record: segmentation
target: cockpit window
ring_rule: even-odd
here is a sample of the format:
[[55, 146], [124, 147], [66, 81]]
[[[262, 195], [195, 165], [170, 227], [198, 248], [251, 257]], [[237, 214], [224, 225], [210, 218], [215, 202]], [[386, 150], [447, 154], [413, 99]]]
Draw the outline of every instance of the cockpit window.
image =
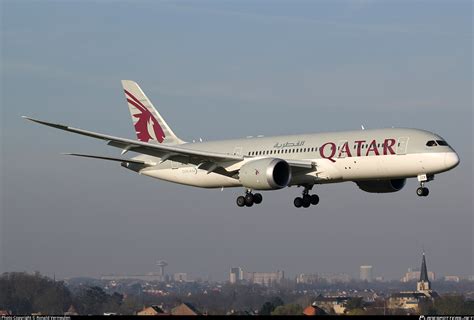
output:
[[431, 147], [437, 146], [437, 143], [433, 140], [431, 140], [427, 142], [426, 145], [426, 146]]
[[448, 146], [448, 143], [446, 141], [442, 140], [436, 140], [437, 144], [441, 146]]

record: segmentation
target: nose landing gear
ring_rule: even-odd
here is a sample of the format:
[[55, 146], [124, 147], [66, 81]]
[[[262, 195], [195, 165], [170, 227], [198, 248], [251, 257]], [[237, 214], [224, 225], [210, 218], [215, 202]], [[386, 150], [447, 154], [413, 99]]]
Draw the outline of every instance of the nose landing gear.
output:
[[243, 207], [245, 206], [250, 207], [254, 205], [252, 204], [259, 204], [262, 202], [263, 198], [261, 194], [257, 193], [253, 194], [251, 190], [247, 190], [245, 196], [238, 196], [236, 202], [239, 207]]
[[422, 187], [417, 188], [416, 192], [418, 196], [423, 197], [424, 197], [428, 196], [429, 192], [429, 189], [425, 187], [421, 186]]
[[305, 186], [302, 197], [296, 197], [294, 200], [294, 206], [298, 208], [303, 207], [303, 208], [307, 208], [311, 205], [317, 205], [319, 202], [319, 196], [315, 194], [311, 195], [309, 195], [309, 191], [310, 189], [311, 191], [312, 187]]
[[416, 189], [416, 194], [420, 197], [424, 197], [428, 196], [429, 192], [429, 190], [426, 186], [425, 188], [425, 183], [434, 179], [434, 176], [432, 175], [429, 176], [425, 174], [421, 174], [417, 176], [417, 178], [420, 183], [420, 187]]

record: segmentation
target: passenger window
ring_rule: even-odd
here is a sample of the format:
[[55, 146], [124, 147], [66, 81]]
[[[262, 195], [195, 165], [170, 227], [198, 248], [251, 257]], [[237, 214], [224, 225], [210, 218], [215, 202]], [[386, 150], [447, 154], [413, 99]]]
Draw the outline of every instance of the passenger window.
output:
[[449, 146], [447, 142], [443, 140], [436, 140], [437, 144], [440, 146]]
[[427, 142], [426, 145], [426, 146], [431, 147], [437, 146], [436, 142], [433, 140], [431, 140]]

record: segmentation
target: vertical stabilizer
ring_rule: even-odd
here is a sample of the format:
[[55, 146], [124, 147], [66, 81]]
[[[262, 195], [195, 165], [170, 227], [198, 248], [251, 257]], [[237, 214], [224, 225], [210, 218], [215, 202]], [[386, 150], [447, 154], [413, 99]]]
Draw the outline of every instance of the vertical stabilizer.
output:
[[178, 144], [185, 143], [177, 137], [165, 121], [157, 111], [136, 82], [128, 80], [122, 80], [122, 84], [128, 105], [132, 118], [132, 120], [138, 140], [145, 142], [171, 144]]

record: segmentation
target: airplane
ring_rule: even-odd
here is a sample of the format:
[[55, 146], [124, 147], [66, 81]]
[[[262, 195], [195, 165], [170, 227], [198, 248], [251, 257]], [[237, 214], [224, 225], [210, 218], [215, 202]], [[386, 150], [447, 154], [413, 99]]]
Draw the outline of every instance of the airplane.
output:
[[185, 185], [204, 188], [244, 187], [246, 193], [237, 197], [236, 202], [239, 207], [250, 207], [263, 201], [262, 194], [253, 191], [276, 190], [292, 186], [303, 187], [302, 195], [295, 198], [293, 203], [296, 208], [306, 208], [319, 203], [318, 195], [309, 193], [315, 185], [352, 181], [363, 191], [371, 193], [387, 193], [401, 191], [408, 178], [417, 178], [419, 185], [415, 193], [422, 198], [428, 196], [429, 191], [425, 184], [434, 179], [435, 175], [452, 169], [459, 164], [459, 157], [452, 147], [440, 135], [419, 129], [392, 128], [335, 132], [267, 137], [258, 136], [238, 139], [202, 142], [187, 142], [179, 138], [159, 113], [136, 82], [122, 79], [122, 85], [138, 140], [122, 138], [22, 116], [27, 119], [40, 124], [106, 141], [108, 145], [121, 149], [121, 156], [130, 151], [140, 154], [129, 159], [123, 158], [73, 153], [65, 153], [69, 155], [120, 162], [121, 166], [141, 175]]

